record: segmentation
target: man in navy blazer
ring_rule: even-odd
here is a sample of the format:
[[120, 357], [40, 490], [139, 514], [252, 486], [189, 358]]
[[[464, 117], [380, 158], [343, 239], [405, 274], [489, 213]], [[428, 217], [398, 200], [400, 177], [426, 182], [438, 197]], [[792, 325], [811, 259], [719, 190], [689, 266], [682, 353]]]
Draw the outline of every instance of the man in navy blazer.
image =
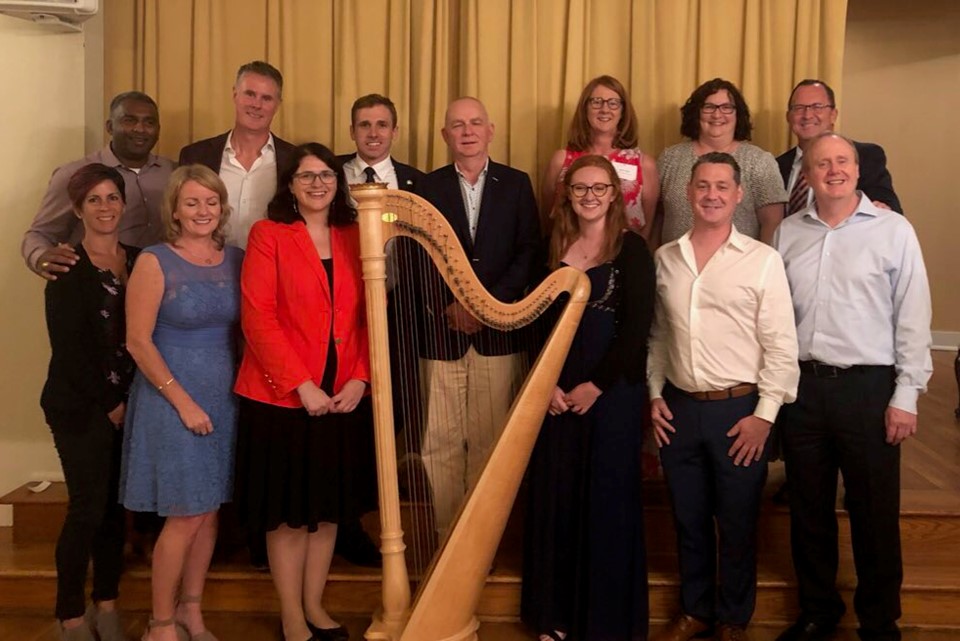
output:
[[348, 182], [352, 184], [371, 182], [385, 183], [390, 189], [399, 189], [412, 192], [416, 190], [417, 181], [425, 175], [418, 169], [395, 160], [391, 155], [391, 148], [399, 133], [397, 112], [394, 104], [388, 97], [377, 94], [368, 94], [357, 99], [352, 105], [350, 135], [356, 146], [356, 153], [341, 155], [337, 158], [343, 163]]
[[[425, 278], [419, 287], [421, 334], [420, 353], [425, 403], [424, 430], [421, 458], [432, 488], [437, 530], [442, 533], [448, 528], [464, 496], [478, 476], [498, 435], [521, 377], [517, 343], [512, 335], [481, 326], [444, 286]], [[422, 177], [416, 191], [434, 205], [450, 222], [482, 285], [501, 302], [520, 300], [530, 284], [539, 245], [539, 220], [533, 189], [528, 174], [490, 160], [488, 150], [495, 129], [483, 104], [475, 98], [461, 98], [448, 105], [442, 135], [453, 156], [453, 162]]]
[[233, 128], [224, 134], [189, 144], [180, 151], [179, 164], [203, 164], [219, 174], [227, 188], [232, 213], [227, 232], [227, 244], [245, 247], [250, 228], [254, 222], [265, 217], [268, 204], [275, 194], [279, 177], [292, 157], [294, 146], [271, 133], [271, 125], [282, 98], [283, 79], [279, 70], [264, 61], [253, 61], [239, 67], [233, 91], [235, 122]]
[[[799, 82], [792, 91], [786, 114], [786, 118], [798, 140], [798, 145], [776, 158], [790, 199], [788, 203], [787, 216], [809, 205], [813, 200], [812, 190], [808, 188], [804, 192], [802, 182], [795, 198], [794, 189], [801, 178], [801, 165], [803, 153], [814, 139], [823, 132], [833, 131], [838, 114], [834, 91], [823, 80], [805, 79]], [[854, 142], [855, 148], [859, 157], [860, 173], [857, 189], [865, 193], [875, 205], [903, 213], [902, 207], [893, 187], [891, 175], [886, 166], [886, 156], [882, 147], [872, 143]]]

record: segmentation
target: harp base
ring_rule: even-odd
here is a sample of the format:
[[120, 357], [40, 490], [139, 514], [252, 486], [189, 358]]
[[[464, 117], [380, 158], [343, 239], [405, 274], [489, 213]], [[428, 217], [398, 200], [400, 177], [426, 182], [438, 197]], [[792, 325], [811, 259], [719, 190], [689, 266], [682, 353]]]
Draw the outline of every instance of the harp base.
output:
[[371, 623], [364, 634], [364, 638], [368, 641], [399, 641], [409, 616], [409, 611], [399, 620], [395, 621], [385, 621], [383, 615], [382, 609], [379, 609], [373, 614]]

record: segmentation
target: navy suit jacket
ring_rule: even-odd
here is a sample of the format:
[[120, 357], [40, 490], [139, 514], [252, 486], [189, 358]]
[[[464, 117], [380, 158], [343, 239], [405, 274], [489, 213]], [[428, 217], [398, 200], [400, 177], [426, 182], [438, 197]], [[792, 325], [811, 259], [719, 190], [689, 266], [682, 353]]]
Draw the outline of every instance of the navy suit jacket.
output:
[[[415, 193], [417, 184], [425, 175], [422, 171], [412, 166], [402, 163], [391, 157], [391, 161], [397, 176], [398, 185], [399, 189]], [[344, 164], [356, 157], [356, 153], [350, 154], [338, 155], [337, 160]]]
[[[178, 164], [182, 166], [189, 164], [202, 164], [219, 174], [224, 150], [226, 145], [229, 132], [217, 136], [201, 140], [190, 144], [181, 149]], [[295, 149], [294, 145], [281, 139], [273, 134], [275, 148], [278, 185], [282, 174], [290, 162]]]
[[[859, 158], [860, 177], [856, 188], [862, 191], [873, 201], [879, 201], [885, 203], [893, 210], [902, 214], [903, 210], [892, 183], [892, 177], [886, 166], [886, 156], [882, 147], [872, 143], [854, 142]], [[789, 186], [789, 180], [798, 147], [794, 147], [776, 158], [783, 179], [785, 188]]]
[[[452, 226], [480, 281], [491, 294], [502, 302], [513, 302], [523, 297], [533, 278], [540, 240], [539, 217], [532, 184], [526, 173], [490, 160], [484, 185], [475, 240], [471, 238], [468, 221], [458, 178], [454, 165], [447, 165], [424, 176], [417, 185], [417, 192], [437, 208]], [[485, 328], [471, 336], [447, 329], [445, 311], [455, 297], [438, 279], [421, 279], [415, 291], [416, 305], [423, 336], [420, 346], [420, 357], [438, 360], [453, 360], [461, 358], [471, 345], [482, 355], [490, 356], [514, 353], [519, 349], [514, 335]]]

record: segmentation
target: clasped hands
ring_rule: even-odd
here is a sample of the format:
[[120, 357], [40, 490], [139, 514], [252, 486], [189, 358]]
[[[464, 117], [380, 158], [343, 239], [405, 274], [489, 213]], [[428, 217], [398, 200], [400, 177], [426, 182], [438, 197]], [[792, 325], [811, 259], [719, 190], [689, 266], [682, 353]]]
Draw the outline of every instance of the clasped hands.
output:
[[602, 392], [596, 385], [589, 381], [580, 384], [573, 388], [569, 393], [565, 393], [559, 386], [555, 387], [548, 410], [549, 414], [555, 416], [568, 411], [581, 415], [589, 411]]
[[354, 410], [359, 403], [366, 388], [366, 383], [358, 379], [349, 379], [337, 395], [329, 396], [318, 386], [309, 379], [296, 388], [302, 404], [309, 415], [314, 416], [320, 416], [329, 413], [348, 413]]
[[[731, 429], [726, 432], [726, 436], [735, 439], [728, 452], [728, 456], [734, 459], [734, 465], [747, 467], [753, 462], [761, 460], [766, 440], [769, 435], [772, 423], [754, 415], [742, 417]], [[672, 425], [673, 415], [663, 398], [656, 398], [651, 403], [651, 415], [655, 437], [658, 447], [664, 447], [670, 444], [669, 434], [675, 434], [676, 430]]]
[[447, 306], [444, 312], [446, 319], [448, 329], [470, 335], [477, 333], [483, 327], [481, 323], [468, 312], [460, 303], [456, 301]]

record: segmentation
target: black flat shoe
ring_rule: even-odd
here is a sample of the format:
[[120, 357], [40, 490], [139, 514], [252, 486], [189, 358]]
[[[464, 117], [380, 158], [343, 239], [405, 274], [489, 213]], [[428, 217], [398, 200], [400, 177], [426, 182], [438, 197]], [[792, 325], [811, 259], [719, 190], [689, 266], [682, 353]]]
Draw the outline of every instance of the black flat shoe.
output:
[[316, 641], [347, 641], [350, 635], [347, 629], [341, 625], [335, 628], [320, 628], [307, 621], [307, 625]]

